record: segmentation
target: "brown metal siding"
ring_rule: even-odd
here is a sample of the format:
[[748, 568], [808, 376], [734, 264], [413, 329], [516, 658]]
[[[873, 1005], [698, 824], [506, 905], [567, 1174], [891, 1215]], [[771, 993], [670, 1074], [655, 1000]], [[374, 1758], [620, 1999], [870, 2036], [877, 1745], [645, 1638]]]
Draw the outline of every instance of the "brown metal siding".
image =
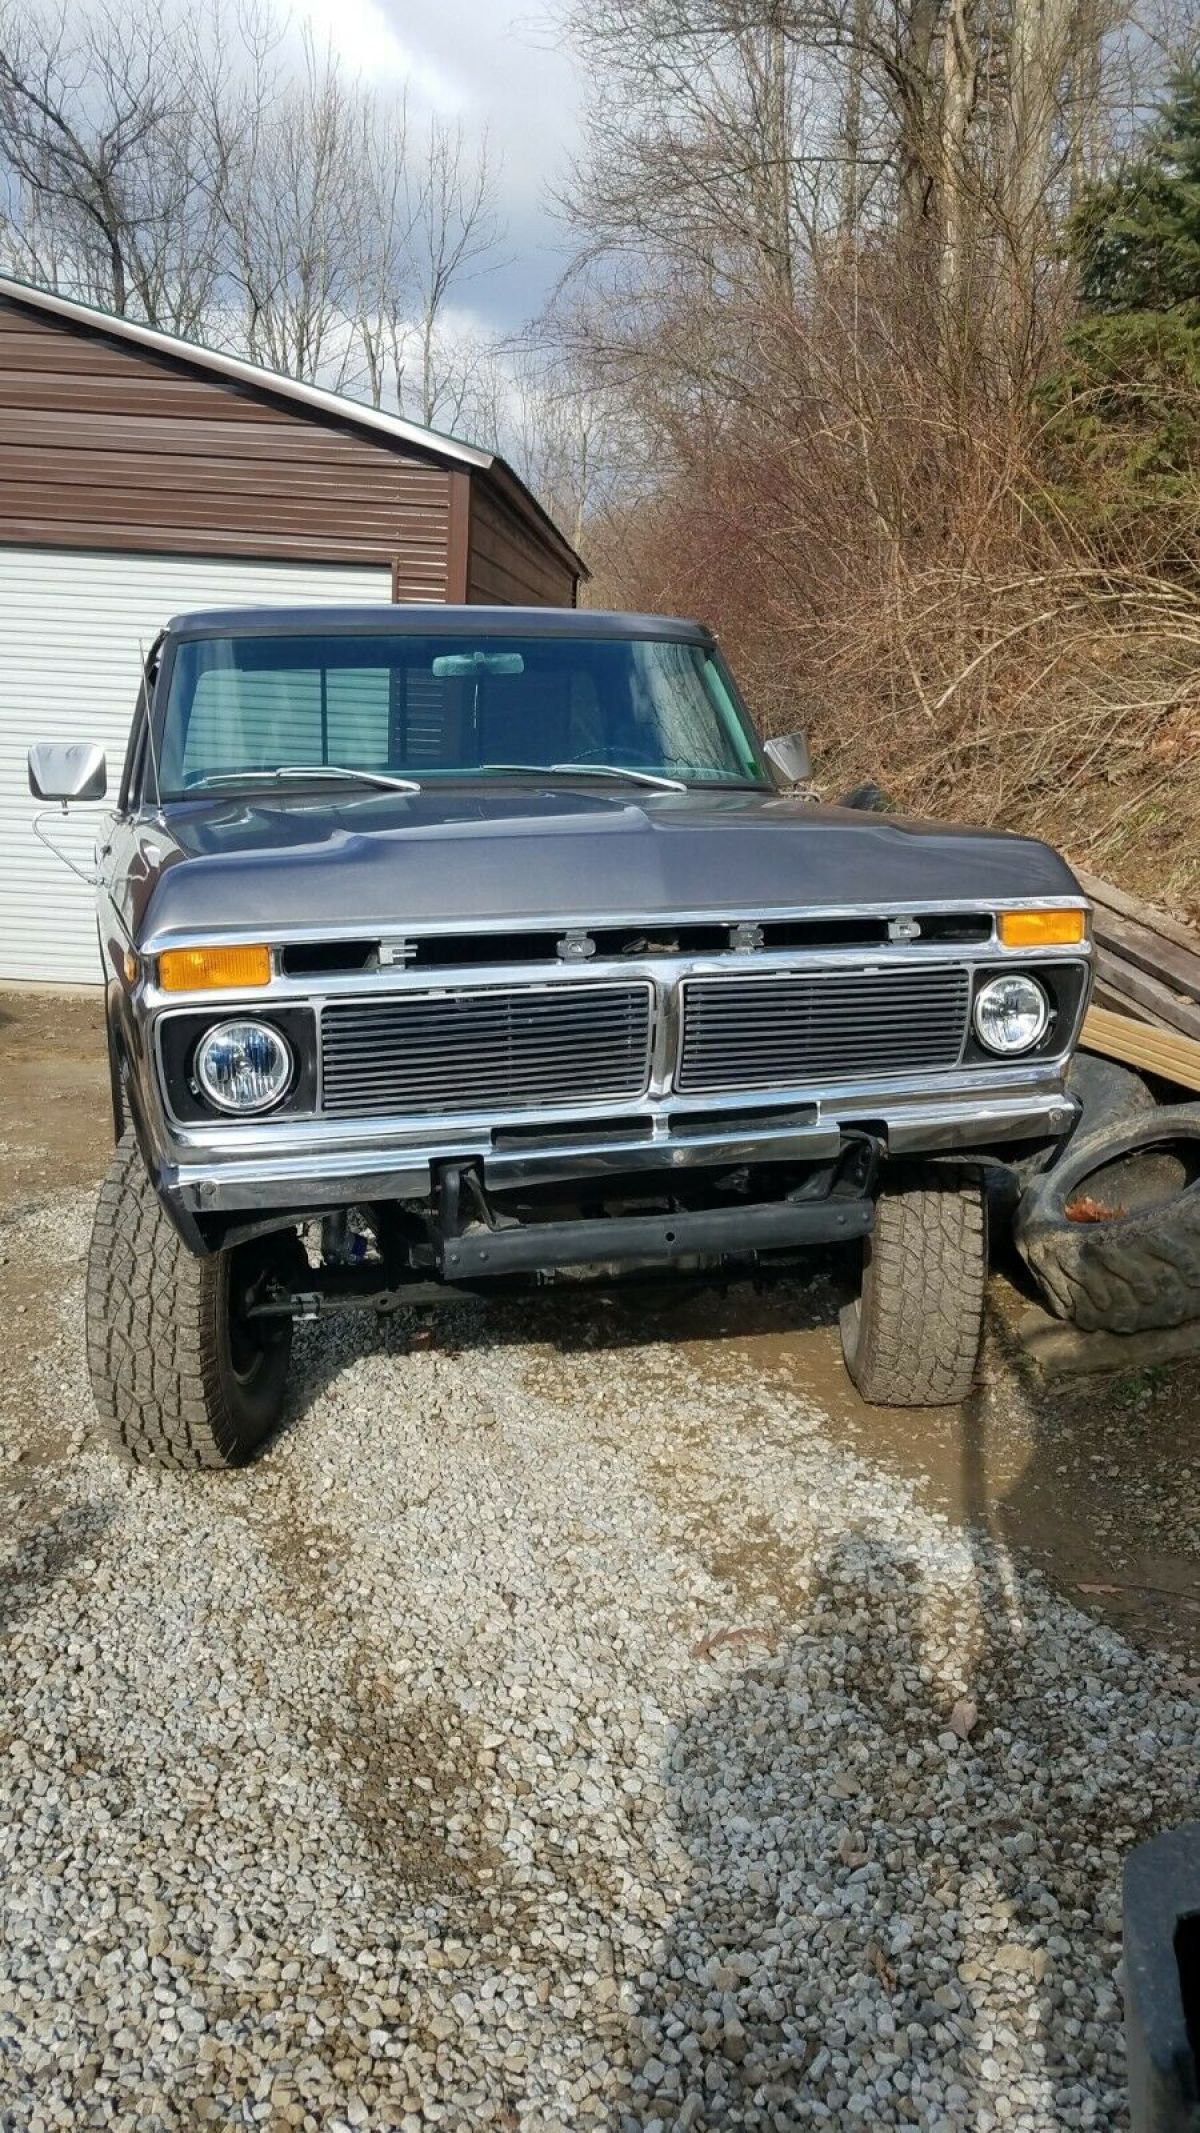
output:
[[470, 551], [471, 529], [478, 478], [462, 472], [455, 472], [449, 476], [449, 511], [446, 598], [449, 603], [464, 604], [470, 600]]
[[536, 536], [527, 523], [490, 487], [476, 475], [472, 483], [467, 580], [467, 597], [470, 602], [510, 605], [575, 605], [576, 577], [570, 566]]
[[188, 364], [0, 298], [0, 543], [392, 565], [397, 599], [441, 601], [446, 598], [450, 480], [447, 468], [382, 438], [378, 442], [325, 416], [310, 416], [259, 388], [206, 374]]

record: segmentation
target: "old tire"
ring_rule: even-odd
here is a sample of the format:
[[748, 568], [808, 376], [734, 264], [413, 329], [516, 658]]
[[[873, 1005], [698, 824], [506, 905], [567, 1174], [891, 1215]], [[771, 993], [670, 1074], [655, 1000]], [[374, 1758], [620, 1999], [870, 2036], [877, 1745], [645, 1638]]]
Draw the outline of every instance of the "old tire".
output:
[[98, 1415], [113, 1444], [139, 1464], [177, 1470], [220, 1469], [242, 1463], [274, 1429], [282, 1413], [290, 1358], [291, 1320], [274, 1321], [265, 1334], [238, 1318], [238, 1300], [257, 1269], [301, 1247], [295, 1235], [239, 1247], [202, 1259], [190, 1254], [159, 1202], [132, 1133], [119, 1142], [99, 1194], [89, 1250], [86, 1305], [88, 1366]]
[[1130, 1068], [1097, 1054], [1079, 1050], [1073, 1058], [1068, 1074], [1068, 1090], [1081, 1104], [1081, 1113], [1076, 1132], [1090, 1134], [1145, 1114], [1155, 1107], [1154, 1096], [1141, 1076]]
[[[1019, 1248], [1054, 1312], [1086, 1329], [1131, 1333], [1178, 1326], [1200, 1318], [1200, 1104], [1158, 1106], [1097, 1132], [1075, 1136], [1057, 1165], [1031, 1185], [1018, 1206], [1014, 1233]], [[1106, 1220], [1069, 1220], [1066, 1208], [1084, 1197], [1114, 1210]]]
[[864, 1243], [860, 1294], [841, 1311], [841, 1338], [847, 1370], [863, 1398], [875, 1404], [914, 1406], [954, 1405], [967, 1397], [973, 1388], [982, 1330], [987, 1263], [986, 1201], [979, 1174], [928, 1164], [910, 1167], [885, 1184], [878, 1201], [873, 1232]]

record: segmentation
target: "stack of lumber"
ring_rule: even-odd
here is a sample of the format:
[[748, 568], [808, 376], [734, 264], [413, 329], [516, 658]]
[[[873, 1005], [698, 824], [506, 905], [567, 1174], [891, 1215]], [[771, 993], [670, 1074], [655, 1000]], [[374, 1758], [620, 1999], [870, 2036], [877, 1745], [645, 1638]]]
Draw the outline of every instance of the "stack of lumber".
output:
[[1094, 1004], [1085, 1023], [1082, 1042], [1088, 1047], [1200, 1093], [1200, 939], [1180, 924], [1112, 885], [1080, 871], [1077, 879], [1093, 904], [1097, 978]]

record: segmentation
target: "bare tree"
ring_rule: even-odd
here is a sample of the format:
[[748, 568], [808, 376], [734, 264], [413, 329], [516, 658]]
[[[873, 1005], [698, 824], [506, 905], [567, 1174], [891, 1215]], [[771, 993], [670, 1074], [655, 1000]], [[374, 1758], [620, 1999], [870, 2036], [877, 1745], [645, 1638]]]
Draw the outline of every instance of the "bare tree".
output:
[[239, 307], [238, 334], [253, 359], [280, 372], [342, 386], [354, 364], [349, 325], [355, 310], [353, 237], [359, 223], [358, 172], [363, 111], [331, 54], [319, 52], [306, 33], [301, 77], [278, 86], [264, 66], [256, 66], [244, 81], [232, 117], [226, 179], [220, 205], [225, 227], [228, 285]]
[[842, 101], [841, 152], [842, 162], [839, 186], [839, 228], [844, 237], [857, 241], [863, 196], [864, 157], [864, 108], [866, 49], [869, 0], [852, 0], [852, 13], [848, 27], [848, 45]]
[[1047, 248], [1049, 202], [1056, 155], [1061, 155], [1059, 131], [1065, 76], [1075, 20], [1075, 0], [1013, 0], [1008, 43], [1008, 141], [999, 199], [1008, 244], [1007, 281], [1011, 364], [1015, 374], [1023, 377], [1033, 321], [1038, 262]]
[[941, 292], [945, 311], [951, 322], [960, 320], [964, 309], [968, 225], [973, 199], [967, 137], [975, 109], [981, 55], [978, 32], [976, 0], [950, 0], [943, 39], [943, 87], [941, 121]]
[[578, 548], [600, 513], [638, 493], [628, 467], [627, 438], [621, 434], [620, 407], [601, 389], [586, 384], [575, 367], [558, 353], [528, 341], [505, 352], [497, 402], [497, 434], [508, 458]]
[[403, 405], [408, 398], [412, 328], [417, 305], [414, 219], [406, 105], [402, 98], [395, 106], [374, 111], [362, 128], [358, 207], [349, 236], [355, 296], [353, 330], [361, 358], [367, 396], [374, 406]]
[[194, 331], [211, 305], [219, 270], [213, 240], [211, 147], [193, 95], [194, 40], [186, 22], [142, 0], [81, 13], [64, 0], [42, 15], [10, 0], [0, 11], [0, 158], [6, 181], [8, 250], [14, 265], [33, 280], [50, 280], [111, 309], [185, 332]]
[[490, 345], [451, 314], [456, 293], [494, 257], [499, 231], [489, 145], [437, 120], [414, 142], [403, 95], [375, 96], [306, 35], [288, 41], [262, 0], [203, 0], [185, 12], [182, 0], [101, 0], [84, 14], [66, 0], [0, 0], [0, 241], [8, 264], [28, 278], [167, 328], [235, 348], [273, 369], [408, 409], [428, 423], [472, 420], [485, 407]]
[[448, 331], [446, 315], [451, 296], [495, 253], [499, 230], [496, 208], [496, 183], [486, 133], [472, 150], [461, 127], [433, 119], [429, 125], [414, 189], [411, 220], [416, 306], [414, 329], [418, 364], [420, 419], [429, 427], [462, 419], [478, 366], [479, 352], [466, 337]]
[[584, 146], [570, 173], [561, 201], [568, 221], [581, 233], [589, 258], [643, 255], [672, 259], [738, 294], [792, 291], [824, 212], [822, 175], [834, 159], [840, 100], [825, 57], [815, 10], [800, 0], [564, 0], [561, 17], [594, 91], [585, 112]]

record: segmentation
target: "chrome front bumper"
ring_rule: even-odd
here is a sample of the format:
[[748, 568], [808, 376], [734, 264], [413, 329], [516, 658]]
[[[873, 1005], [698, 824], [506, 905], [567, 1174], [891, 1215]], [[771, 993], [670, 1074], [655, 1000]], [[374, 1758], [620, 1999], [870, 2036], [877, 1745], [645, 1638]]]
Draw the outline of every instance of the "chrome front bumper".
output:
[[837, 1154], [845, 1130], [865, 1127], [880, 1135], [892, 1156], [920, 1152], [989, 1152], [1014, 1141], [1050, 1141], [1068, 1132], [1079, 1107], [1065, 1089], [1066, 1062], [1060, 1059], [1022, 1072], [978, 1072], [964, 1093], [965, 1072], [923, 1085], [863, 1087], [763, 1101], [761, 1097], [686, 1107], [677, 1101], [642, 1106], [622, 1118], [555, 1117], [544, 1122], [494, 1120], [395, 1122], [306, 1121], [172, 1135], [157, 1166], [160, 1190], [192, 1215], [293, 1209], [301, 1211], [391, 1199], [424, 1200], [431, 1192], [433, 1167], [440, 1162], [477, 1158], [492, 1190], [640, 1172], [659, 1173], [714, 1165], [827, 1160]]

